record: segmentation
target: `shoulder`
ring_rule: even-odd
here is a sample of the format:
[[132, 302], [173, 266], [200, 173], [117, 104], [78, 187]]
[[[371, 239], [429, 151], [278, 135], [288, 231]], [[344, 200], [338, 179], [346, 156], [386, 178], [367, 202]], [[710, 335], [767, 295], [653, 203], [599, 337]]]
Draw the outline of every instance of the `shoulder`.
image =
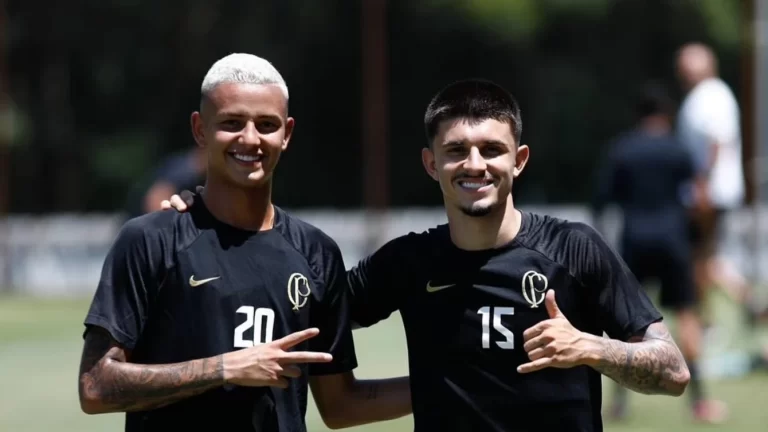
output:
[[520, 242], [526, 247], [537, 252], [546, 258], [568, 269], [571, 274], [578, 279], [582, 279], [583, 273], [595, 271], [606, 255], [613, 253], [611, 248], [600, 233], [594, 228], [586, 223], [558, 218], [546, 215], [531, 213], [525, 213], [529, 220]]
[[591, 243], [602, 240], [601, 235], [591, 226], [585, 223], [564, 219], [542, 214], [528, 212], [524, 212], [524, 217], [527, 217], [529, 220], [525, 227], [524, 238], [530, 244], [540, 244], [541, 247], [560, 247], [569, 242], [574, 242]]
[[390, 240], [381, 247], [378, 252], [386, 251], [388, 254], [403, 260], [407, 260], [411, 257], [417, 257], [419, 261], [423, 260], [425, 256], [433, 256], [440, 250], [444, 250], [446, 246], [450, 246], [450, 236], [447, 224], [442, 224], [420, 232], [413, 231]]
[[152, 251], [159, 251], [168, 252], [182, 248], [190, 244], [200, 232], [196, 227], [191, 213], [181, 213], [174, 211], [168, 210], [166, 211], [158, 211], [146, 214], [130, 219], [124, 223], [119, 232], [115, 241], [115, 245], [145, 248], [147, 252]]
[[732, 109], [736, 104], [735, 95], [727, 84], [722, 80], [718, 78], [712, 78], [701, 83], [691, 91], [690, 95], [686, 98], [689, 108], [693, 114], [700, 113], [705, 113], [721, 111], [725, 109]]
[[279, 224], [278, 229], [286, 240], [295, 248], [303, 252], [313, 250], [338, 250], [338, 244], [328, 234], [316, 226], [287, 212], [279, 207], [275, 206], [275, 210], [279, 219]]
[[719, 78], [715, 78], [702, 83], [702, 89], [705, 93], [705, 95], [710, 97], [730, 100], [735, 99], [735, 95], [731, 89], [726, 82]]
[[132, 218], [125, 222], [120, 231], [119, 237], [123, 239], [132, 241], [147, 240], [157, 240], [171, 233], [180, 218], [180, 214], [175, 211], [157, 211]]
[[275, 207], [276, 215], [278, 222], [275, 228], [279, 231], [285, 241], [305, 259], [315, 273], [320, 277], [326, 279], [339, 272], [346, 269], [341, 251], [336, 241], [319, 228], [312, 224], [288, 213], [276, 206]]

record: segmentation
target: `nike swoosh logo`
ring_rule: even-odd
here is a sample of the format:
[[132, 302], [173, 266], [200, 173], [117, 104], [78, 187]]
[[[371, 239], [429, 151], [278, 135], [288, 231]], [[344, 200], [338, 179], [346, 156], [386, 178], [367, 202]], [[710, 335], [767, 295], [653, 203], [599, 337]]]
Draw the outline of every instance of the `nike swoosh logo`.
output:
[[190, 286], [195, 287], [205, 284], [212, 281], [220, 278], [220, 276], [204, 279], [200, 280], [196, 280], [194, 279], [194, 275], [191, 275], [189, 281]]
[[431, 281], [429, 281], [426, 286], [426, 291], [430, 293], [438, 292], [438, 291], [455, 286], [455, 284], [444, 285], [436, 286], [431, 285]]

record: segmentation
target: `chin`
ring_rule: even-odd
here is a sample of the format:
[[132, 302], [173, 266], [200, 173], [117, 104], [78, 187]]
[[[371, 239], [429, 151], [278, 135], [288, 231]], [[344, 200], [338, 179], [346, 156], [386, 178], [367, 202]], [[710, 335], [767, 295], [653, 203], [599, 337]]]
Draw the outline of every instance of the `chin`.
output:
[[492, 213], [495, 206], [491, 204], [479, 203], [474, 203], [467, 206], [461, 206], [460, 209], [465, 215], [472, 217], [481, 217], [486, 216]]
[[268, 183], [268, 177], [264, 175], [265, 174], [260, 172], [258, 173], [252, 173], [248, 175], [230, 175], [229, 178], [230, 182], [240, 187], [247, 188], [254, 188], [262, 186]]

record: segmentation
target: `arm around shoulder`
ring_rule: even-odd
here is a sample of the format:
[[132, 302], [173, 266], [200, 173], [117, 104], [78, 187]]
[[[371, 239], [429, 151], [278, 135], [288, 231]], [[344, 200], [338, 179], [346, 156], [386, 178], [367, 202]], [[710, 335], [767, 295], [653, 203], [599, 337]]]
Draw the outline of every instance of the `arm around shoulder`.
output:
[[412, 413], [409, 377], [402, 377], [386, 379], [364, 380], [357, 380], [352, 371], [337, 374], [314, 376], [310, 378], [311, 389], [319, 412], [326, 426], [332, 429], [338, 429], [356, 426], [381, 421], [391, 420], [405, 416]]

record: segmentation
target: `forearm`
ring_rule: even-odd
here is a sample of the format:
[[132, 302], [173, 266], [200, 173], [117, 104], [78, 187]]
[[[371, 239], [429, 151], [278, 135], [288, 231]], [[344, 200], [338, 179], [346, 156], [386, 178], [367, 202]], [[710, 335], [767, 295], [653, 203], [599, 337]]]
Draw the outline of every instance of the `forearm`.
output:
[[345, 414], [349, 418], [350, 426], [395, 419], [412, 413], [412, 409], [410, 393], [410, 382], [409, 377], [398, 377], [398, 378], [367, 380], [357, 380], [348, 399], [349, 407]]
[[689, 373], [685, 361], [676, 345], [671, 340], [661, 339], [647, 339], [636, 342], [624, 342], [612, 339], [589, 335], [592, 348], [588, 354], [587, 364], [604, 375], [612, 379], [621, 385], [637, 392], [647, 394], [664, 394], [677, 396], [682, 394], [689, 380]]
[[114, 412], [125, 412], [149, 410], [159, 408], [201, 393], [224, 384], [223, 367], [223, 355], [174, 364], [158, 365], [135, 364], [108, 357], [104, 358], [89, 371], [81, 374], [80, 385], [81, 403], [85, 412], [92, 414]]
[[344, 390], [329, 397], [320, 396], [316, 401], [327, 426], [333, 429], [346, 428], [381, 421], [391, 420], [411, 414], [412, 410], [410, 392], [410, 384], [408, 376], [399, 378], [368, 380], [350, 380], [344, 386]]

